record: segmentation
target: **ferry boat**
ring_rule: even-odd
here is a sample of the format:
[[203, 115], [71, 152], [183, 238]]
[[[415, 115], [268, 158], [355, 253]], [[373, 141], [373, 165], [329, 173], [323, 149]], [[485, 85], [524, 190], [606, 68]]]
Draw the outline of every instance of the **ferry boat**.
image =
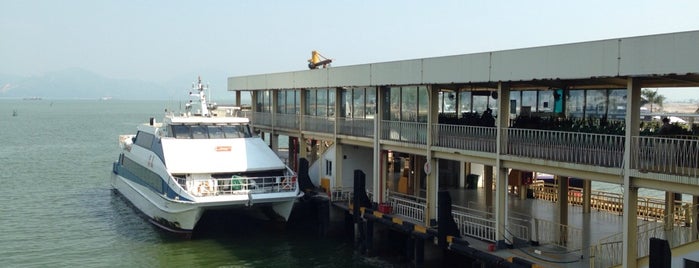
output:
[[168, 231], [190, 235], [204, 213], [211, 210], [246, 210], [273, 220], [287, 221], [295, 200], [303, 195], [299, 190], [295, 172], [285, 165], [263, 140], [251, 132], [248, 119], [229, 111], [220, 115], [215, 112], [216, 107], [207, 103], [204, 85], [199, 76], [198, 83], [193, 85], [194, 93], [190, 92], [190, 96], [198, 98], [200, 111], [192, 113], [192, 105], [197, 103], [190, 100], [184, 113], [176, 114], [167, 111], [162, 123], [157, 123], [152, 117], [148, 123], [139, 125], [135, 135], [120, 135], [119, 142], [122, 151], [113, 166], [111, 181], [112, 187], [126, 198], [154, 224]]

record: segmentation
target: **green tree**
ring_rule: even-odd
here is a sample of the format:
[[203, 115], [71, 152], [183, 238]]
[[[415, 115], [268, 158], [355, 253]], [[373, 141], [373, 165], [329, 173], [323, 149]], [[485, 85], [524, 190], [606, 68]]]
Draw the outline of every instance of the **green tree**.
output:
[[663, 104], [665, 100], [665, 96], [661, 95], [657, 93], [657, 89], [655, 90], [647, 89], [643, 89], [641, 93], [642, 95], [650, 105], [650, 111], [652, 114], [653, 110], [653, 105], [655, 104], [660, 107], [663, 107]]

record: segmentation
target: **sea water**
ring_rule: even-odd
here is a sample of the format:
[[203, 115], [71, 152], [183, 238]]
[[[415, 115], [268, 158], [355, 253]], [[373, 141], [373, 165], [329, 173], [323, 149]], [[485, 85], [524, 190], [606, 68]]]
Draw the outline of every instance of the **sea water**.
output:
[[0, 100], [0, 267], [227, 267], [373, 267], [394, 265], [375, 258], [368, 258], [356, 253], [350, 240], [332, 237], [321, 238], [303, 231], [267, 226], [243, 218], [223, 221], [210, 220], [206, 227], [196, 231], [191, 239], [185, 239], [165, 233], [148, 222], [118, 194], [113, 193], [109, 180], [112, 164], [118, 157], [118, 134], [135, 134], [136, 125], [148, 122], [149, 117], [161, 120], [165, 108], [177, 110], [178, 103], [149, 101], [89, 100]]

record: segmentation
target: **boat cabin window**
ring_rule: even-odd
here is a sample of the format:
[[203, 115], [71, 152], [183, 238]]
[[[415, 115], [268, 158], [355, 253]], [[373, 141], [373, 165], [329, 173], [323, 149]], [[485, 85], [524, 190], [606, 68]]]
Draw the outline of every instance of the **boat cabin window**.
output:
[[154, 135], [149, 133], [139, 131], [137, 134], [135, 141], [135, 144], [145, 148], [147, 149], [151, 149], [153, 143], [154, 137]]
[[173, 137], [180, 139], [189, 139], [191, 138], [190, 134], [190, 130], [189, 126], [183, 125], [172, 125], [170, 126], [171, 132]]
[[252, 136], [250, 132], [248, 127], [243, 125], [236, 125], [232, 126], [222, 126], [223, 131], [225, 134], [226, 138], [247, 138]]
[[171, 136], [180, 139], [214, 139], [247, 138], [252, 137], [249, 127], [246, 125], [177, 125], [170, 125], [170, 130]]
[[197, 139], [207, 139], [208, 137], [208, 132], [206, 127], [199, 125], [194, 125], [196, 126], [191, 126], [191, 128], [192, 138]]
[[208, 127], [209, 138], [214, 139], [221, 139], [225, 138], [224, 133], [221, 127], [219, 126], [208, 126], [207, 129]]

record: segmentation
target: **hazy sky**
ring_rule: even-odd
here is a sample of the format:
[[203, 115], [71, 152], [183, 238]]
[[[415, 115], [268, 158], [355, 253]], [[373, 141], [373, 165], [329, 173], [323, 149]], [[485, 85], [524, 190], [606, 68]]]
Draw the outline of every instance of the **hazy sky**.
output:
[[467, 1], [226, 1], [72, 1], [0, 0], [0, 73], [25, 76], [72, 68], [82, 68], [110, 78], [135, 79], [158, 82], [168, 81], [179, 76], [200, 73], [213, 83], [225, 87], [227, 76], [300, 70], [305, 69], [312, 49], [334, 60], [333, 65], [338, 66], [509, 49], [691, 30], [699, 30], [699, 0], [671, 1], [621, 1], [597, 0], [575, 1]]

